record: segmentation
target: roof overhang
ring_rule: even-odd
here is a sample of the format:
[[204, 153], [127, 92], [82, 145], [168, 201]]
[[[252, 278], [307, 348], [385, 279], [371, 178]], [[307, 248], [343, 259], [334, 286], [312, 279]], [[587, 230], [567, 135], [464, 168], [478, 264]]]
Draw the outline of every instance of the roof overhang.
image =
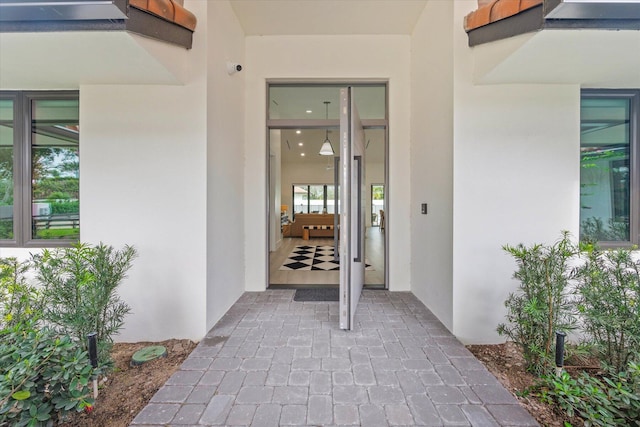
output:
[[126, 19], [128, 5], [126, 0], [54, 0], [41, 1], [37, 0], [25, 1], [15, 1], [9, 0], [0, 2], [0, 22], [21, 21], [19, 22], [32, 21], [54, 21], [77, 20], [112, 20]]
[[484, 25], [468, 30], [468, 40], [469, 46], [475, 46], [523, 34], [550, 29], [590, 29], [613, 30], [640, 30], [640, 0], [544, 0], [538, 4], [525, 10], [520, 11], [511, 16], [495, 20], [491, 20]]
[[603, 0], [547, 0], [545, 19], [568, 20], [595, 20], [606, 19], [621, 20], [640, 19], [640, 0], [615, 0], [611, 1]]
[[173, 44], [189, 49], [192, 48], [193, 30], [184, 27], [161, 17], [147, 10], [131, 6], [129, 0], [1, 0], [0, 4], [0, 33], [33, 32], [101, 31], [125, 31]]

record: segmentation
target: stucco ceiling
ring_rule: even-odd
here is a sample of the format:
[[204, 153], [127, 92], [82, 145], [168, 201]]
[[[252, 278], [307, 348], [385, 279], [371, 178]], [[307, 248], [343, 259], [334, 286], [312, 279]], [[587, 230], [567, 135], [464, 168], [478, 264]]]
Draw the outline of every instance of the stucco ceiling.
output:
[[232, 7], [246, 35], [333, 35], [356, 34], [411, 34], [418, 18], [428, 0], [231, 0]]

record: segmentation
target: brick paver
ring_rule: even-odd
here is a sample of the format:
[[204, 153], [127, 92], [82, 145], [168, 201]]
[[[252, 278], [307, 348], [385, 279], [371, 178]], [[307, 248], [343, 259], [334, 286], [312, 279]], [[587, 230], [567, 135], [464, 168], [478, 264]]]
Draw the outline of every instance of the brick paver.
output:
[[261, 293], [245, 293], [203, 339], [177, 372], [171, 377], [133, 421], [132, 426], [178, 425], [203, 426], [355, 425], [366, 426], [422, 425], [437, 426], [538, 426], [535, 421], [500, 384], [415, 296], [407, 292], [364, 290], [355, 317], [355, 331], [341, 331], [339, 327], [337, 302], [293, 302], [294, 290], [269, 290]]

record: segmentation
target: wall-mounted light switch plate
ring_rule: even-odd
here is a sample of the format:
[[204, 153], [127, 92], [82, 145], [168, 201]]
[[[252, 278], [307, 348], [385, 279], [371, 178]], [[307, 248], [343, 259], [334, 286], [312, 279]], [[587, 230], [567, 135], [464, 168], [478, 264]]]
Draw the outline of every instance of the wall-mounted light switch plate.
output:
[[423, 214], [427, 214], [428, 212], [427, 203], [422, 203], [421, 206], [421, 213]]

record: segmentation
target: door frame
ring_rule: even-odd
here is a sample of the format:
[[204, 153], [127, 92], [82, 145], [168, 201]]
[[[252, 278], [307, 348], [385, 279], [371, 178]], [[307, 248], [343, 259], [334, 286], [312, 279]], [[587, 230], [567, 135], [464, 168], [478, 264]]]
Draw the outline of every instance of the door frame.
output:
[[[264, 226], [265, 234], [265, 263], [266, 267], [265, 284], [265, 289], [269, 289], [270, 281], [270, 252], [271, 238], [270, 234], [271, 218], [271, 180], [270, 143], [270, 131], [278, 129], [340, 129], [340, 119], [269, 119], [269, 112], [270, 102], [269, 91], [270, 86], [275, 85], [298, 86], [302, 87], [323, 86], [341, 87], [352, 86], [385, 86], [385, 119], [360, 119], [364, 129], [384, 129], [384, 152], [385, 212], [386, 224], [388, 224], [391, 211], [389, 184], [390, 173], [389, 168], [389, 79], [362, 79], [344, 80], [322, 79], [313, 80], [285, 79], [266, 79], [265, 86], [265, 142], [264, 151], [266, 172], [265, 177], [266, 214]], [[384, 244], [384, 289], [389, 290], [389, 239], [388, 226], [386, 226], [383, 238]]]

